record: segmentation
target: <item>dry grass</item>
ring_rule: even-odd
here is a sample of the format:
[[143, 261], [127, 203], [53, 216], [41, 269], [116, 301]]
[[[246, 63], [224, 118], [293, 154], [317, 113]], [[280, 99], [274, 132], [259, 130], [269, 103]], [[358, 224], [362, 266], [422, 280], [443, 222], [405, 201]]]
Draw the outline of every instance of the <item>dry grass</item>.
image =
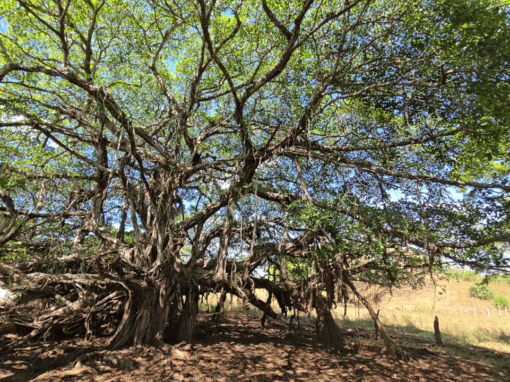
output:
[[[414, 290], [410, 288], [394, 290], [384, 296], [379, 304], [381, 319], [391, 334], [399, 337], [400, 341], [405, 341], [410, 336], [416, 341], [434, 343], [433, 324], [434, 317], [438, 316], [443, 339], [446, 344], [455, 345], [468, 345], [486, 348], [499, 352], [510, 353], [510, 311], [499, 310], [492, 305], [492, 300], [480, 300], [469, 296], [469, 286], [481, 281], [481, 278], [455, 271], [454, 276], [448, 279], [436, 280], [436, 289], [431, 282], [421, 289]], [[347, 314], [344, 318], [344, 305], [339, 303], [332, 313], [341, 327], [373, 329], [373, 323], [364, 307], [357, 308], [350, 302], [347, 309]], [[503, 296], [510, 301], [510, 281], [490, 281], [489, 288], [494, 292], [494, 296]], [[253, 307], [246, 311], [242, 311], [235, 297], [232, 306], [232, 313], [243, 314], [252, 317], [262, 317], [262, 312]], [[265, 301], [267, 297], [267, 291], [261, 290], [256, 292], [257, 296]], [[209, 298], [213, 310], [216, 303], [216, 297], [212, 294]], [[273, 301], [272, 305], [275, 312], [280, 312], [277, 302]], [[301, 320], [305, 323], [309, 322], [307, 317], [301, 313]], [[309, 319], [314, 322], [315, 316], [314, 311]], [[227, 311], [230, 296], [224, 305]], [[434, 308], [434, 289], [436, 298]], [[203, 310], [207, 305], [201, 305]]]
[[[452, 344], [458, 343], [473, 345], [510, 353], [510, 312], [495, 308], [492, 304], [492, 300], [481, 300], [469, 296], [469, 286], [481, 280], [468, 281], [461, 278], [456, 279], [450, 276], [449, 280], [444, 280], [437, 282], [435, 307], [434, 306], [434, 287], [430, 284], [419, 290], [406, 289], [394, 291], [393, 296], [387, 294], [381, 303], [381, 311], [380, 315], [383, 322], [394, 329], [408, 332], [433, 339], [433, 317], [438, 316], [444, 342]], [[489, 284], [489, 288], [494, 292], [494, 296], [503, 296], [510, 301], [510, 283], [506, 281], [494, 281]], [[361, 318], [368, 318], [366, 313], [362, 313]], [[355, 319], [353, 311], [348, 317]]]

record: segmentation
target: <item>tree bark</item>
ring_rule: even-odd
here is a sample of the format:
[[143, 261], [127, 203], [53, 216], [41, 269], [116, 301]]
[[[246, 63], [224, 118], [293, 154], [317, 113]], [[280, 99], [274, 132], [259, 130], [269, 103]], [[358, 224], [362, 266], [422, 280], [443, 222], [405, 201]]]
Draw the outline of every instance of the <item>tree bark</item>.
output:
[[226, 291], [224, 287], [222, 287], [221, 290], [219, 299], [213, 315], [212, 320], [218, 325], [220, 316], [224, 311], [224, 304], [226, 297]]
[[178, 338], [179, 342], [192, 343], [198, 310], [199, 291], [197, 286], [191, 285], [185, 302], [183, 308], [180, 318], [178, 328]]
[[232, 309], [233, 299], [233, 295], [231, 292], [230, 297], [228, 309], [229, 313]]
[[322, 296], [318, 295], [316, 299], [317, 324], [316, 328], [319, 341], [327, 347], [339, 347], [343, 348], [345, 344], [345, 341], [342, 333], [336, 324], [330, 310], [330, 308]]
[[175, 293], [169, 297], [161, 299], [159, 294], [170, 295], [167, 290], [165, 294], [158, 288], [150, 287], [146, 287], [137, 293], [134, 292], [130, 294], [129, 299], [125, 304], [123, 317], [115, 335], [111, 339], [109, 344], [114, 350], [132, 342], [133, 346], [144, 345], [162, 346], [165, 329], [173, 301]]
[[[271, 304], [272, 297], [273, 293], [271, 289], [269, 289], [268, 292], [268, 298], [266, 302], [266, 303], [269, 307]], [[265, 311], [261, 319], [261, 326], [263, 327], [265, 326], [265, 322], [267, 317], [267, 313]]]

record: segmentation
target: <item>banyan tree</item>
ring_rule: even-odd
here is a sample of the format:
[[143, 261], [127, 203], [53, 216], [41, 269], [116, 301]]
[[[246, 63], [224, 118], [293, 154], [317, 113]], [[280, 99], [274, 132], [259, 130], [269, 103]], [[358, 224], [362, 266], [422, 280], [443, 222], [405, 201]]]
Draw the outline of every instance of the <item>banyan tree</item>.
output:
[[[0, 6], [0, 266], [2, 286], [11, 295], [2, 312], [7, 315], [21, 305], [40, 299], [53, 308], [24, 323], [32, 331], [20, 341], [53, 333], [96, 335], [104, 322], [113, 325], [109, 347], [137, 344], [162, 345], [167, 331], [175, 331], [181, 341], [192, 341], [200, 294], [206, 289], [237, 296], [245, 306], [254, 305], [272, 319], [292, 309], [316, 314], [318, 339], [326, 345], [341, 346], [344, 340], [330, 309], [351, 294], [367, 307], [390, 351], [401, 352], [389, 337], [370, 302], [357, 285], [361, 282], [388, 287], [419, 283], [425, 275], [453, 264], [490, 271], [506, 271], [510, 200], [508, 179], [510, 30], [507, 8], [493, 0], [376, 1], [162, 0], [4, 0]], [[262, 302], [254, 290], [267, 289], [270, 299]], [[282, 312], [272, 310], [271, 299], [277, 300]]]

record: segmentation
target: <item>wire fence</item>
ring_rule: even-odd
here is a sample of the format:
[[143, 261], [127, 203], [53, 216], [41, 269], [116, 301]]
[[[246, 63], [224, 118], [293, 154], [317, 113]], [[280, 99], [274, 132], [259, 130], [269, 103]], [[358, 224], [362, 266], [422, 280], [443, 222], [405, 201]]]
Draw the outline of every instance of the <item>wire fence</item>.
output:
[[[464, 317], [469, 317], [479, 319], [509, 318], [510, 317], [507, 306], [494, 308], [484, 307], [478, 307], [474, 306], [470, 307], [463, 307], [437, 306], [433, 310], [431, 306], [422, 306], [419, 304], [414, 306], [404, 305], [398, 306], [392, 309], [394, 310], [409, 311], [421, 311], [441, 314], [454, 315]], [[388, 309], [384, 308], [381, 308], [382, 311]]]

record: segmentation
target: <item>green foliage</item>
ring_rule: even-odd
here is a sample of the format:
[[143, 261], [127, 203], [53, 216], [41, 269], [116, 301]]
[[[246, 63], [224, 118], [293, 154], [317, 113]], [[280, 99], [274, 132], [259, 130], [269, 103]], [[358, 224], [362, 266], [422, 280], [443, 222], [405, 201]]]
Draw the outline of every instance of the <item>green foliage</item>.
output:
[[510, 284], [510, 275], [506, 274], [500, 274], [495, 276], [494, 275], [493, 281], [499, 281], [504, 282], [508, 284]]
[[503, 307], [507, 307], [509, 306], [508, 302], [506, 298], [502, 296], [498, 296], [494, 297], [493, 305], [497, 308]]
[[470, 286], [469, 290], [470, 296], [476, 298], [484, 300], [488, 300], [488, 299], [492, 298], [493, 293], [489, 288], [487, 285], [481, 284], [475, 284]]
[[464, 271], [458, 276], [464, 281], [479, 281], [481, 277], [479, 274], [473, 271]]
[[24, 179], [19, 178], [15, 178], [10, 175], [0, 175], [0, 190], [3, 189], [7, 189], [11, 187], [14, 188], [22, 188], [26, 185], [26, 180]]
[[[439, 269], [440, 256], [484, 269], [505, 266], [506, 243], [495, 243], [510, 231], [510, 200], [508, 195], [510, 98], [508, 58], [510, 54], [510, 20], [508, 8], [492, 0], [431, 0], [352, 2], [352, 9], [341, 11], [348, 1], [319, 2], [304, 10], [302, 1], [268, 2], [273, 21], [258, 1], [211, 1], [204, 16], [194, 2], [178, 1], [172, 7], [152, 1], [101, 2], [80, 0], [69, 2], [64, 15], [59, 3], [36, 0], [21, 6], [14, 0], [0, 1], [0, 92], [0, 208], [0, 243], [23, 236], [10, 256], [19, 256], [29, 244], [57, 257], [74, 252], [86, 254], [137, 247], [135, 261], [143, 269], [178, 259], [188, 260], [196, 243], [205, 244], [203, 258], [216, 258], [219, 238], [232, 247], [223, 253], [243, 259], [253, 246], [255, 267], [267, 266], [258, 256], [272, 256], [277, 269], [270, 272], [277, 281], [283, 260], [290, 279], [310, 279], [324, 264], [351, 269], [351, 275], [378, 285], [419, 284], [429, 268]], [[225, 206], [234, 205], [233, 234], [224, 241]], [[480, 283], [481, 276], [469, 270], [454, 275], [465, 281]], [[451, 246], [452, 237], [460, 243], [491, 243], [486, 245]], [[486, 285], [475, 285], [472, 293], [480, 298]], [[172, 246], [177, 237], [189, 239], [188, 244]], [[5, 205], [12, 204], [17, 214], [7, 214]], [[451, 196], [454, 192], [464, 197], [462, 204]], [[285, 249], [278, 247], [283, 242], [298, 244]], [[488, 182], [478, 188], [465, 182]], [[205, 41], [205, 28], [212, 41]]]
[[6, 260], [19, 260], [26, 259], [32, 257], [27, 253], [26, 248], [27, 250], [26, 246], [21, 246], [21, 243], [17, 242], [8, 242], [5, 246], [6, 250], [8, 248], [16, 248], [16, 250], [15, 251], [11, 251], [6, 254], [2, 256], [2, 251], [0, 251], [0, 258]]
[[481, 280], [481, 276], [477, 273], [473, 271], [469, 270], [461, 270], [455, 269], [448, 272], [447, 273], [448, 275], [458, 280], [469, 282], [480, 282]]

